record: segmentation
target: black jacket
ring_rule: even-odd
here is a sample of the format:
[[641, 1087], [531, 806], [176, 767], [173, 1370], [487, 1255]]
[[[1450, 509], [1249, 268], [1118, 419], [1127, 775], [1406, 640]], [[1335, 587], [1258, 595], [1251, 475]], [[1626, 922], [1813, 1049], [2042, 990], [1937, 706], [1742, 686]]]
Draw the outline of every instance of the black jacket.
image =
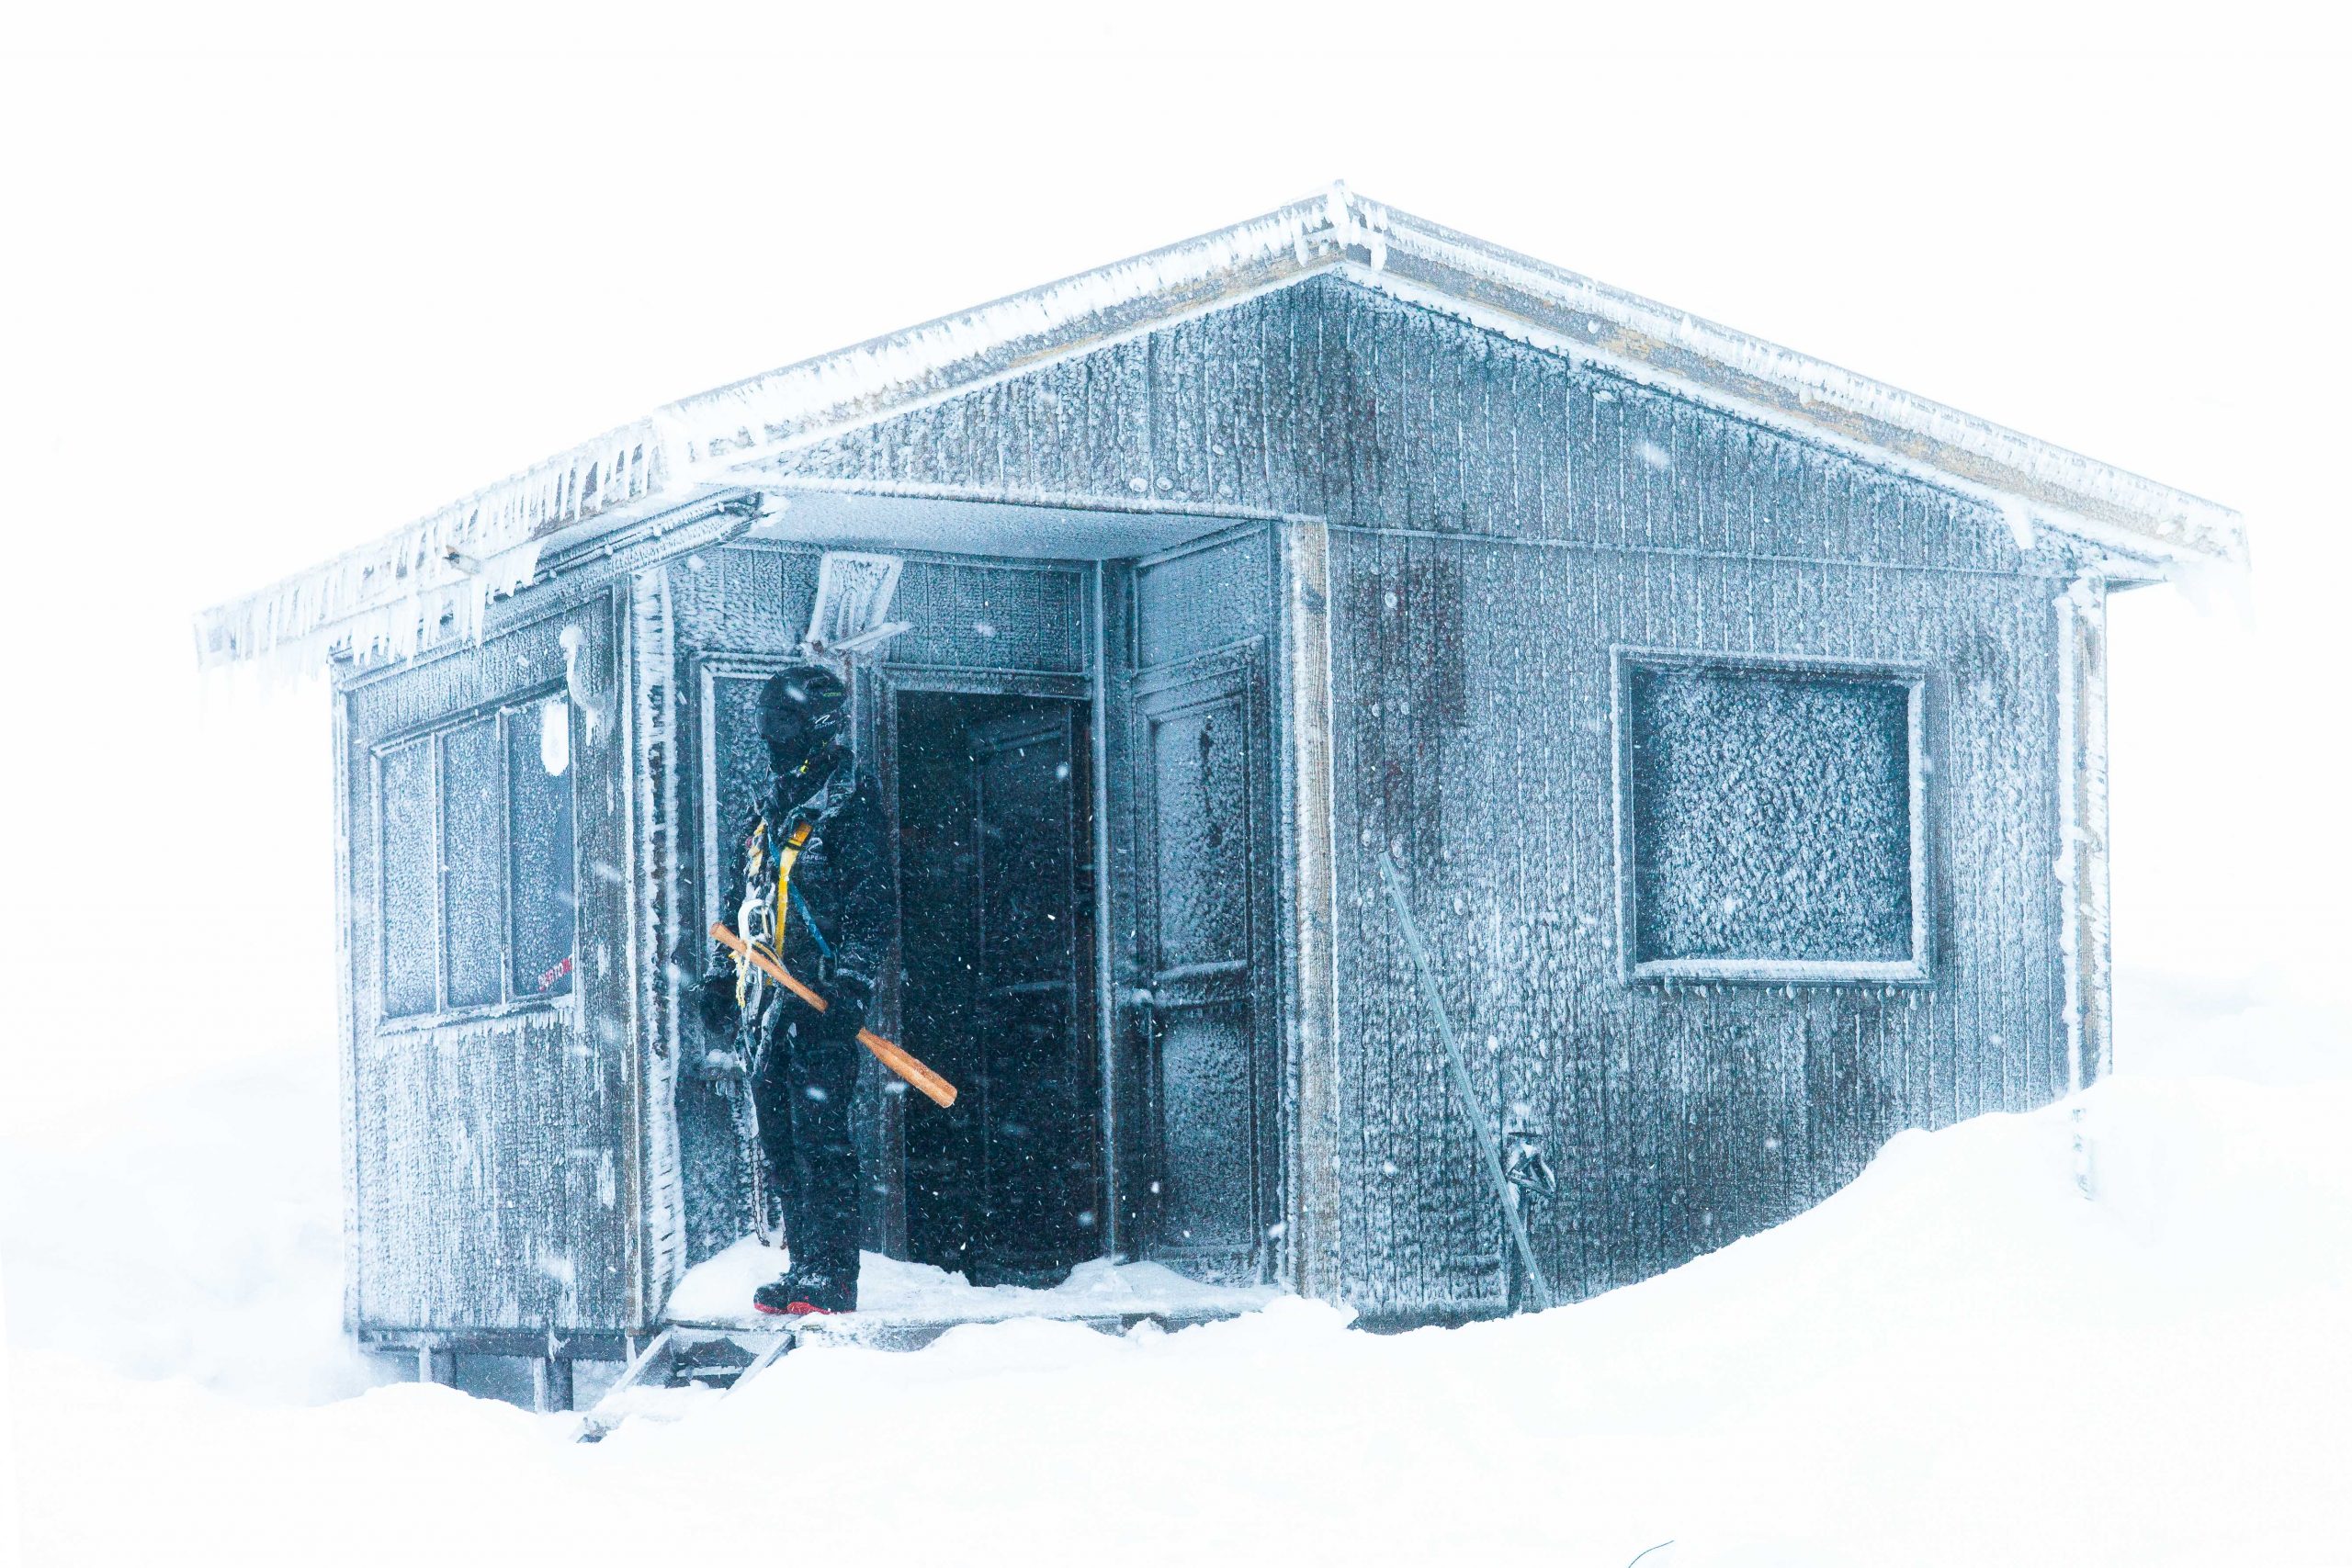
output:
[[[821, 1018], [827, 1032], [854, 1033], [888, 953], [895, 903], [879, 795], [871, 776], [860, 770], [848, 788], [828, 787], [810, 800], [786, 802], [776, 788], [732, 840], [717, 848], [729, 860], [726, 898], [711, 917], [735, 928], [744, 895], [745, 848], [752, 832], [765, 824], [771, 846], [783, 842], [798, 821], [808, 821], [813, 830], [789, 874], [791, 897], [783, 915], [784, 941], [781, 957], [787, 971], [834, 1000], [837, 1006]], [[734, 1026], [735, 958], [714, 942], [705, 992], [704, 1021], [722, 1032]], [[769, 1021], [773, 1029], [788, 1022], [820, 1023], [820, 1014], [787, 997]]]

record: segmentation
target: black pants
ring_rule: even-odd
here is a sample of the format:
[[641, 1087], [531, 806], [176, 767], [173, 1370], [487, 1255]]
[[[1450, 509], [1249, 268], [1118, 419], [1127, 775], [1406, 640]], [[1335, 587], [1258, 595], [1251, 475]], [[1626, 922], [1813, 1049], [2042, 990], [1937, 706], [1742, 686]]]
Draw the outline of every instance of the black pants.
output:
[[785, 1192], [786, 1237], [795, 1271], [814, 1270], [854, 1291], [859, 1258], [859, 1169], [850, 1126], [850, 1105], [864, 1050], [854, 1041], [797, 1020], [786, 1027], [767, 1052], [755, 1094], [769, 1181]]

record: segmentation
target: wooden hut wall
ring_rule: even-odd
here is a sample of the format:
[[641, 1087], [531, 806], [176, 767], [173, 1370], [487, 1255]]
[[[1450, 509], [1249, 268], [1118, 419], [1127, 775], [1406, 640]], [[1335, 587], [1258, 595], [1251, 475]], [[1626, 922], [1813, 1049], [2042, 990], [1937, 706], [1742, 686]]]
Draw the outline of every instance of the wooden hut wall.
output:
[[[2052, 583], [1821, 561], [1747, 560], [1659, 551], [1587, 552], [1401, 536], [1342, 536], [1333, 541], [1335, 709], [1365, 716], [1335, 737], [1336, 832], [1366, 851], [1338, 854], [1345, 1117], [1342, 1247], [1366, 1310], [1493, 1303], [1502, 1239], [1492, 1210], [1469, 1185], [1476, 1153], [1455, 1116], [1369, 859], [1384, 843], [1400, 847], [1481, 1086], [1491, 1085], [1498, 1119], [1541, 1130], [1564, 1188], [1537, 1229], [1549, 1273], [1574, 1295], [1635, 1280], [1788, 1216], [1849, 1179], [1894, 1130], [2046, 1101], [2064, 1089], [2064, 985], [2058, 935]], [[1748, 654], [1822, 654], [1926, 668], [1935, 980], [1927, 987], [1626, 984], [1621, 976], [1610, 694], [1612, 644]]]
[[[619, 802], [621, 746], [611, 695], [618, 614], [609, 586], [586, 582], [500, 605], [491, 635], [396, 668], [346, 676], [338, 694], [346, 961], [346, 1190], [354, 1252], [346, 1274], [347, 1320], [363, 1332], [631, 1330], [639, 1303], [636, 1064], [629, 1039], [626, 829]], [[572, 852], [567, 858], [548, 826], [560, 790], [569, 795]], [[555, 912], [577, 898], [577, 934], [566, 944]], [[605, 707], [594, 717], [570, 697], [576, 689], [595, 694]], [[560, 746], [534, 728], [551, 719], [566, 727]], [[571, 659], [561, 644], [567, 628], [579, 635]], [[556, 950], [579, 955], [575, 974]]]
[[[2064, 986], [2058, 921], [2055, 597], [2072, 566], [2057, 549], [2022, 550], [1991, 509], [1968, 498], [1336, 279], [1318, 279], [847, 434], [785, 459], [785, 472], [825, 479], [1321, 515], [1329, 538], [1343, 1294], [1374, 1314], [1487, 1310], [1503, 1295], [1501, 1231], [1377, 891], [1374, 853], [1399, 846], [1492, 1115], [1544, 1134], [1563, 1196], [1536, 1217], [1536, 1244], [1564, 1293], [1583, 1294], [1646, 1275], [1792, 1213], [1851, 1176], [1893, 1130], [2044, 1101], [2064, 1089]], [[1935, 979], [1923, 987], [1629, 985], [1620, 976], [1611, 790], [1611, 646], [1618, 643], [1742, 654], [1824, 654], [1924, 667]]]

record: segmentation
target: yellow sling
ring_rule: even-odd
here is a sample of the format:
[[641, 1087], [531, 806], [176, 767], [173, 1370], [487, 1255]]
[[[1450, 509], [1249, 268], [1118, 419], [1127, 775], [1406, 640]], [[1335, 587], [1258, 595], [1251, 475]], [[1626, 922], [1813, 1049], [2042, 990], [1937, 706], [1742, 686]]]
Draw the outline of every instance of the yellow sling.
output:
[[747, 855], [746, 873], [747, 897], [737, 918], [745, 929], [746, 948], [733, 953], [737, 973], [736, 998], [739, 1008], [749, 1007], [748, 989], [752, 968], [749, 949], [758, 945], [760, 935], [766, 934], [771, 953], [781, 961], [790, 898], [789, 875], [812, 833], [808, 822], [797, 823], [778, 856], [775, 904], [767, 933], [754, 931], [750, 891], [763, 874], [766, 825], [763, 822], [755, 828]]

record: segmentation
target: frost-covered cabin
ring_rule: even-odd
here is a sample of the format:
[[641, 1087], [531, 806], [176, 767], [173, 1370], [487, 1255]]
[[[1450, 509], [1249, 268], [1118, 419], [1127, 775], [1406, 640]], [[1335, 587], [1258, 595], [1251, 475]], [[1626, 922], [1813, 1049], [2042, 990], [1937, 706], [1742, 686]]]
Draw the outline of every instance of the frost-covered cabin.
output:
[[851, 548], [902, 558], [891, 640], [859, 691], [857, 731], [899, 820], [901, 953], [876, 1022], [966, 1089], [954, 1113], [867, 1078], [859, 1095], [871, 1249], [1002, 1278], [1119, 1254], [1348, 1303], [1374, 1321], [1458, 1320], [1504, 1307], [1512, 1244], [1383, 890], [1379, 857], [1396, 854], [1487, 1124], [1549, 1159], [1558, 1195], [1525, 1210], [1532, 1249], [1562, 1298], [1634, 1280], [1796, 1213], [1851, 1177], [1893, 1131], [2046, 1101], [2105, 1070], [2109, 1052], [2102, 604], [2110, 590], [2245, 558], [2231, 511], [1336, 189], [1228, 230], [670, 405], [202, 621], [205, 659], [326, 658], [334, 671], [345, 928], [349, 1326], [370, 1344], [605, 1358], [660, 1322], [673, 1283], [755, 1223], [731, 1079], [682, 1001], [741, 815], [761, 776], [753, 696], [807, 631], [822, 553]]

